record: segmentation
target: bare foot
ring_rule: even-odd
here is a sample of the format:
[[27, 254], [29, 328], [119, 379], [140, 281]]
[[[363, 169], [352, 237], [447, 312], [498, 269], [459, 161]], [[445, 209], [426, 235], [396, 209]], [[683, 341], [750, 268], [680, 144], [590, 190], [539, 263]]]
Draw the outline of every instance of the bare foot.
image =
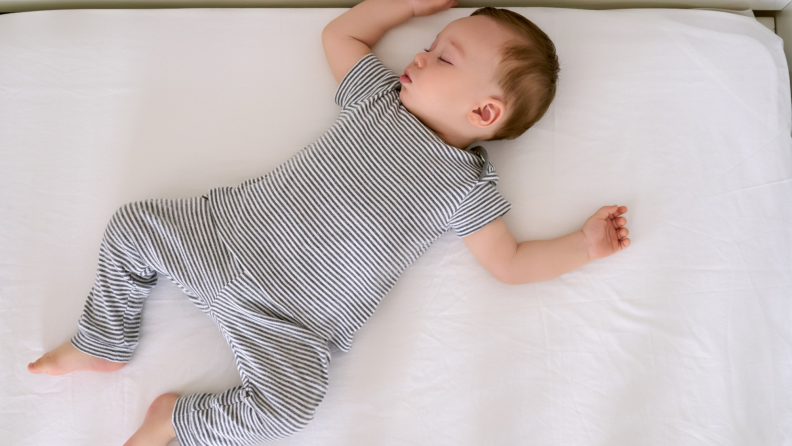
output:
[[171, 419], [175, 404], [180, 395], [173, 393], [169, 393], [158, 396], [151, 404], [146, 414], [142, 425], [123, 446], [166, 446], [176, 435]]
[[46, 373], [50, 375], [61, 375], [75, 371], [87, 371], [110, 372], [118, 370], [126, 365], [127, 363], [115, 362], [89, 355], [77, 349], [68, 341], [53, 350], [45, 354], [34, 363], [30, 363], [27, 367], [29, 371], [34, 374]]

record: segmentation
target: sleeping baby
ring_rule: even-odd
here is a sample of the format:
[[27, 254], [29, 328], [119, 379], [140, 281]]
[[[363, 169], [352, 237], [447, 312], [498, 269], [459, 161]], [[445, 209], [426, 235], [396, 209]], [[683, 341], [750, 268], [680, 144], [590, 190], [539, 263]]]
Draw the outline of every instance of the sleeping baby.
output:
[[517, 138], [541, 118], [554, 98], [559, 67], [554, 45], [543, 31], [520, 15], [504, 9], [483, 8], [446, 26], [426, 50], [418, 53], [400, 76], [382, 64], [370, 48], [390, 29], [415, 16], [427, 16], [457, 5], [455, 0], [366, 0], [329, 23], [321, 35], [331, 72], [339, 83], [334, 99], [341, 110], [336, 122], [320, 137], [273, 171], [234, 187], [214, 188], [202, 197], [174, 200], [150, 200], [128, 204], [116, 211], [106, 229], [100, 249], [98, 271], [74, 337], [28, 366], [30, 373], [57, 375], [78, 371], [116, 371], [130, 361], [139, 339], [142, 304], [161, 273], [171, 279], [213, 320], [233, 351], [242, 384], [218, 394], [162, 395], [153, 401], [142, 424], [126, 445], [165, 445], [175, 437], [182, 446], [215, 445], [248, 445], [289, 436], [309, 423], [328, 386], [329, 342], [347, 352], [354, 336], [404, 271], [450, 229], [460, 236], [480, 264], [499, 280], [512, 285], [551, 279], [630, 246], [623, 206], [603, 206], [575, 232], [556, 239], [517, 243], [501, 218], [511, 207], [496, 189], [498, 177], [484, 150], [474, 142]]

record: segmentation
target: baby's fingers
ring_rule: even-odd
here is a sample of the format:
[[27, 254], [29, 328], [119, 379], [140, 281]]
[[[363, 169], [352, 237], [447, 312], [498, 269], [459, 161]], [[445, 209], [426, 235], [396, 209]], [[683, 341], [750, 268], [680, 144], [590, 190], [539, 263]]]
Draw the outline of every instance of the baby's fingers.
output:
[[620, 249], [624, 249], [628, 247], [630, 244], [630, 239], [628, 238], [619, 239]]
[[617, 230], [617, 233], [620, 239], [626, 238], [629, 233], [629, 230], [626, 228], [621, 228]]
[[611, 215], [616, 215], [615, 213], [618, 207], [616, 206], [602, 206], [592, 217], [603, 219], [612, 219]]
[[408, 2], [412, 7], [414, 16], [418, 17], [423, 16], [428, 16], [448, 9], [455, 6], [458, 4], [456, 0], [408, 0]]
[[606, 210], [604, 211], [607, 212], [607, 213], [609, 217], [614, 217], [614, 218], [626, 213], [627, 211], [627, 207], [625, 206], [614, 205], [612, 206], [607, 206], [603, 207], [600, 211]]

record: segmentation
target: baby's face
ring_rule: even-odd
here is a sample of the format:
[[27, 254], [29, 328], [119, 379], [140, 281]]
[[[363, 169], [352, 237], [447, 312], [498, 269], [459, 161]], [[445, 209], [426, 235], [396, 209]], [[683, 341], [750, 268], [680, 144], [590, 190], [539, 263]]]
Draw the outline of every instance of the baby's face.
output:
[[503, 44], [515, 37], [493, 19], [485, 16], [463, 17], [447, 25], [438, 35], [427, 51], [416, 54], [412, 63], [408, 65], [400, 79], [402, 83], [400, 97], [402, 104], [425, 124], [437, 132], [448, 134], [452, 132], [463, 134], [470, 131], [466, 116], [468, 111], [476, 108], [486, 98], [495, 97], [502, 101], [502, 90], [496, 85], [495, 76]]

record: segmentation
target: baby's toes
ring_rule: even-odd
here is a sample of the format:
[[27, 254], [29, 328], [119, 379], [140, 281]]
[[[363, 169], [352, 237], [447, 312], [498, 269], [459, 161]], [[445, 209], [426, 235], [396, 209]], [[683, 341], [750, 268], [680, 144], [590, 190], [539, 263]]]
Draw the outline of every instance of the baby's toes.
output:
[[53, 363], [53, 359], [49, 352], [44, 354], [41, 358], [32, 363], [27, 365], [28, 371], [34, 374], [40, 374], [45, 372], [50, 369]]

